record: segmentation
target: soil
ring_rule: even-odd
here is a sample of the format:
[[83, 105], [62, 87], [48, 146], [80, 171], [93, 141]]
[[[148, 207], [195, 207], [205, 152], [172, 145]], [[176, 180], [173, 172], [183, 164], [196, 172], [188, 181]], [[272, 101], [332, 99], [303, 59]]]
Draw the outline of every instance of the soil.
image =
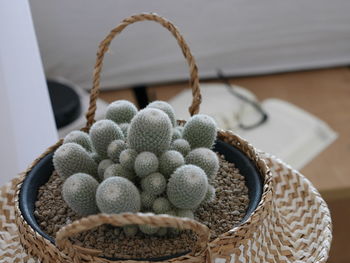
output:
[[[105, 225], [79, 234], [70, 239], [76, 244], [88, 248], [92, 248], [102, 250], [102, 255], [106, 257], [137, 258], [155, 258], [175, 254], [183, 253], [189, 251], [194, 247], [196, 240], [196, 235], [190, 231], [183, 231], [178, 234], [168, 234], [162, 237], [156, 236], [150, 236], [139, 233], [133, 237], [126, 237], [121, 229], [111, 226]], [[239, 224], [244, 217], [249, 203], [248, 192], [244, 178], [233, 164], [225, 161], [224, 156], [219, 155], [220, 165], [219, 171], [215, 179], [210, 183], [216, 188], [216, 197], [211, 203], [200, 206], [195, 213], [195, 219], [200, 222], [208, 226], [211, 232], [211, 241]], [[62, 180], [56, 173], [53, 173], [48, 182], [39, 188], [38, 197], [35, 206], [35, 210], [34, 214], [41, 228], [50, 236], [55, 237], [57, 231], [62, 227], [81, 217], [69, 208], [61, 196]]]

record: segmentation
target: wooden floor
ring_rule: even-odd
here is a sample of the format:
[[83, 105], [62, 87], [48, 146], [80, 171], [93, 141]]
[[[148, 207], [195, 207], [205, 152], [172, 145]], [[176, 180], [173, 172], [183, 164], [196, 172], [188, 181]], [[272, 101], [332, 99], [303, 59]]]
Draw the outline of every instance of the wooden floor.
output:
[[[336, 68], [261, 76], [236, 78], [231, 80], [232, 83], [251, 90], [261, 100], [273, 97], [288, 101], [310, 112], [326, 122], [339, 134], [338, 139], [329, 147], [301, 170], [304, 175], [308, 177], [321, 193], [328, 203], [332, 213], [334, 228], [334, 238], [329, 263], [341, 263], [350, 262], [350, 146], [350, 68]], [[172, 85], [153, 86], [148, 89], [148, 94], [152, 100], [159, 99], [166, 101], [188, 87], [186, 83]], [[131, 90], [104, 91], [100, 96], [108, 102], [119, 99], [126, 99], [136, 101]]]

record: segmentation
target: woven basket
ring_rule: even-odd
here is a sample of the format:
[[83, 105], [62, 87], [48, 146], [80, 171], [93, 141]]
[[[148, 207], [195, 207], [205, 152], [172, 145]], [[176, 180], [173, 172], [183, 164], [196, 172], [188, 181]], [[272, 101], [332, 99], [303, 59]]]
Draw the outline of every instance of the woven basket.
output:
[[[69, 237], [80, 232], [85, 231], [104, 224], [119, 226], [130, 224], [146, 224], [164, 227], [172, 227], [191, 230], [198, 235], [197, 242], [190, 253], [185, 255], [162, 262], [182, 262], [195, 263], [212, 262], [219, 257], [229, 263], [234, 257], [235, 262], [323, 262], [327, 259], [331, 237], [331, 223], [327, 206], [312, 186], [295, 172], [288, 171], [285, 181], [280, 179], [275, 184], [279, 186], [277, 190], [273, 187], [272, 174], [263, 157], [256, 149], [247, 142], [229, 131], [218, 131], [218, 138], [232, 145], [242, 151], [256, 166], [263, 180], [263, 192], [261, 201], [256, 209], [247, 220], [237, 227], [223, 234], [209, 243], [209, 230], [205, 225], [193, 220], [175, 217], [144, 214], [129, 214], [113, 215], [99, 214], [80, 219], [64, 227], [57, 233], [55, 245], [33, 230], [23, 217], [19, 208], [19, 194], [22, 183], [26, 176], [37, 163], [48, 154], [54, 151], [62, 144], [62, 139], [51, 147], [37, 159], [31, 165], [16, 181], [14, 200], [15, 212], [15, 221], [18, 228], [20, 241], [27, 253], [43, 262], [100, 262], [106, 263], [111, 261], [97, 256], [101, 251], [80, 247], [71, 243]], [[157, 22], [170, 31], [177, 41], [188, 63], [190, 71], [190, 86], [192, 90], [193, 98], [189, 111], [191, 115], [198, 114], [201, 99], [197, 69], [194, 59], [185, 41], [175, 26], [165, 19], [154, 14], [140, 14], [124, 19], [100, 44], [93, 77], [93, 86], [90, 97], [90, 105], [86, 115], [87, 125], [81, 130], [88, 131], [94, 122], [97, 98], [99, 94], [100, 76], [104, 56], [113, 38], [118, 34], [128, 25], [139, 21], [148, 20]], [[311, 252], [312, 257], [303, 255], [303, 250], [311, 248], [313, 243], [318, 245]], [[284, 166], [280, 169], [291, 169]], [[129, 260], [128, 262], [141, 262]]]

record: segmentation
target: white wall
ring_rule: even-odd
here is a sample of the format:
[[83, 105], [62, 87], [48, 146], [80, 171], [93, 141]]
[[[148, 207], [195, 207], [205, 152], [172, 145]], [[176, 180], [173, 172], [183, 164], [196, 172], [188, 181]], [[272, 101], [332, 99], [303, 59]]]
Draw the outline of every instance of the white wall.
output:
[[0, 119], [0, 185], [4, 184], [18, 173], [26, 169], [27, 166], [47, 148], [57, 141], [57, 133], [42, 67], [42, 65], [34, 31], [29, 6], [27, 1], [24, 0], [20, 1], [0, 1]]

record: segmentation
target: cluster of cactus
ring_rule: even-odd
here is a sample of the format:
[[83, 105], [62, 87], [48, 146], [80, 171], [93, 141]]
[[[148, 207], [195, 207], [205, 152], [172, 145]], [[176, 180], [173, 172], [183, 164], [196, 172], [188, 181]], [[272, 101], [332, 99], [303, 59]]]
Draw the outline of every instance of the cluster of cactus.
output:
[[[168, 103], [161, 101], [156, 101], [148, 105], [145, 109], [138, 111], [136, 107], [128, 101], [121, 100], [111, 103], [107, 109], [106, 118], [95, 123], [90, 129], [89, 133], [78, 131], [73, 131], [65, 137], [63, 143], [56, 151], [53, 158], [54, 167], [59, 175], [65, 180], [62, 189], [62, 196], [70, 208], [82, 216], [99, 213], [149, 212], [182, 217], [194, 218], [194, 211], [203, 203], [211, 202], [215, 197], [215, 189], [211, 184], [219, 168], [218, 156], [211, 150], [216, 140], [217, 128], [213, 119], [205, 115], [196, 115], [190, 118], [184, 126], [177, 126], [174, 110]], [[176, 232], [175, 229], [158, 228], [148, 225], [129, 225], [122, 228], [126, 236], [133, 236], [139, 231], [149, 235], [164, 235], [168, 232]]]

